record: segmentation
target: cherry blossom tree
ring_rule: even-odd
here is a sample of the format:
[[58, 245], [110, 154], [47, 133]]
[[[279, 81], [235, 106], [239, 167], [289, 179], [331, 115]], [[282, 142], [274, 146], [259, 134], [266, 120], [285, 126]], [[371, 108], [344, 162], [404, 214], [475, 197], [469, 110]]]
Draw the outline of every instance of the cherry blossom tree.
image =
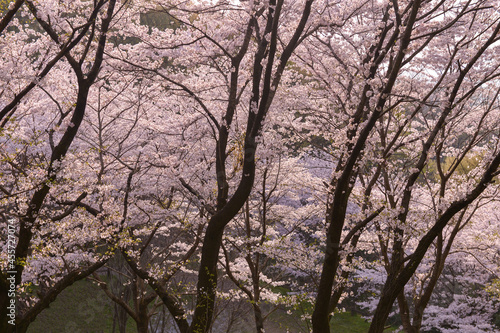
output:
[[[15, 29], [5, 33], [9, 37], [1, 39], [3, 43], [12, 43], [11, 53], [3, 53], [6, 58], [23, 49], [18, 57], [12, 57], [3, 65], [12, 66], [3, 68], [2, 97], [7, 101], [2, 111], [2, 170], [2, 201], [7, 209], [1, 213], [5, 223], [14, 222], [16, 226], [15, 262], [3, 257], [4, 272], [1, 277], [1, 326], [3, 331], [24, 331], [40, 312], [50, 304], [64, 288], [87, 276], [104, 264], [106, 257], [82, 250], [75, 241], [76, 235], [69, 230], [76, 228], [87, 230], [86, 213], [75, 212], [76, 205], [90, 194], [80, 190], [68, 169], [69, 161], [78, 161], [79, 157], [70, 150], [85, 115], [89, 94], [96, 82], [102, 63], [110, 22], [115, 11], [115, 1], [111, 1], [104, 7], [104, 1], [93, 3], [74, 3], [68, 8], [48, 1], [42, 5], [27, 0], [23, 17], [32, 17], [36, 29]], [[20, 297], [14, 325], [8, 324], [9, 285], [7, 271], [15, 271], [15, 286]], [[4, 18], [5, 24], [23, 19], [8, 17], [23, 2], [16, 2]], [[83, 242], [93, 241], [96, 230], [85, 234]], [[73, 196], [73, 204], [65, 206], [64, 201]], [[70, 19], [63, 18], [68, 11], [74, 14]], [[83, 52], [71, 53], [74, 47], [79, 47]], [[63, 17], [53, 14], [55, 9]], [[3, 246], [8, 246], [5, 238]], [[30, 91], [30, 98], [25, 98]]]
[[[455, 214], [478, 198], [498, 172], [497, 138], [491, 131], [496, 125], [495, 119], [497, 98], [494, 93], [487, 97], [486, 106], [476, 113], [474, 104], [485, 97], [484, 90], [497, 90], [498, 64], [494, 55], [498, 38], [498, 8], [490, 2], [449, 3], [409, 1], [405, 2], [389, 1], [360, 3], [332, 8], [324, 27], [312, 36], [298, 54], [310, 79], [309, 84], [316, 88], [308, 93], [313, 102], [307, 109], [318, 126], [297, 127], [298, 133], [322, 137], [333, 144], [325, 149], [334, 158], [336, 165], [331, 181], [326, 218], [328, 228], [325, 259], [313, 317], [314, 332], [329, 332], [329, 315], [337, 304], [333, 289], [334, 281], [340, 281], [339, 267], [342, 260], [348, 260], [347, 244], [357, 245], [346, 240], [363, 229], [385, 209], [389, 218], [383, 230], [391, 234], [389, 273], [378, 309], [373, 318], [371, 331], [381, 331], [394, 301], [413, 274], [424, 254]], [[458, 200], [440, 200], [440, 212], [431, 226], [418, 237], [416, 251], [405, 259], [403, 238], [409, 225], [408, 215], [412, 208], [414, 190], [426, 167], [435, 156], [456, 158], [455, 166], [446, 171], [439, 171], [445, 193]], [[464, 195], [458, 198], [452, 195], [455, 191], [448, 182], [463, 157], [476, 154], [473, 150], [487, 149], [485, 162], [469, 186], [459, 189]], [[467, 124], [474, 118], [474, 124], [467, 131], [469, 135], [455, 156], [444, 148], [441, 138], [445, 139], [447, 149], [451, 149], [460, 139], [448, 135], [447, 129], [460, 130], [457, 124]], [[350, 204], [356, 204], [362, 211], [354, 215], [347, 210]], [[385, 188], [385, 197], [378, 192], [379, 183]], [[486, 118], [493, 120], [491, 128], [483, 122]], [[490, 102], [494, 106], [492, 110], [487, 107]]]
[[[178, 168], [179, 179], [185, 188], [190, 190], [204, 206], [211, 207], [204, 233], [197, 287], [197, 301], [189, 331], [205, 332], [211, 328], [216, 291], [218, 259], [225, 227], [236, 215], [246, 202], [254, 183], [256, 149], [263, 124], [288, 61], [294, 50], [308, 32], [307, 22], [311, 11], [312, 1], [290, 5], [282, 1], [263, 4], [253, 2], [236, 4], [221, 2], [216, 4], [215, 10], [202, 4], [161, 2], [150, 2], [149, 10], [163, 11], [182, 26], [175, 33], [153, 30], [150, 34], [148, 28], [131, 32], [140, 42], [134, 45], [125, 45], [116, 52], [116, 59], [122, 59], [125, 69], [141, 71], [162, 79], [167, 89], [178, 91], [183, 100], [188, 99], [194, 113], [188, 114], [186, 109], [180, 110], [184, 122], [196, 123], [198, 134], [194, 136], [202, 140], [200, 150], [191, 150], [188, 154], [196, 153], [200, 157], [198, 178], [203, 179], [204, 170], [215, 174], [216, 186], [198, 185], [184, 174], [192, 175], [193, 165], [186, 169], [183, 161]], [[230, 140], [242, 142], [241, 155], [231, 154]], [[210, 193], [215, 186], [217, 194], [212, 205]], [[226, 20], [239, 24], [219, 25]], [[229, 165], [241, 164], [237, 169], [230, 170]], [[206, 73], [204, 79], [192, 72]], [[202, 163], [208, 158], [215, 163]], [[126, 36], [128, 32], [125, 28], [121, 33]], [[164, 68], [165, 60], [171, 67]], [[206, 139], [214, 144], [206, 145]], [[187, 329], [183, 322], [181, 330]], [[207, 53], [199, 52], [206, 49]]]

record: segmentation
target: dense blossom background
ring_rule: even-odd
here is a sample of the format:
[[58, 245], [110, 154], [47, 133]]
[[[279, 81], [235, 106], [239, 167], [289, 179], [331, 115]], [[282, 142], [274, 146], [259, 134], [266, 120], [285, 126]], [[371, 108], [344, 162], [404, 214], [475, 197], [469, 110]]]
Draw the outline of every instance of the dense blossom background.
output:
[[[178, 1], [164, 0], [34, 1], [1, 1], [0, 46], [0, 242], [2, 331], [13, 328], [7, 321], [9, 248], [8, 223], [15, 224], [16, 326], [19, 332], [42, 330], [50, 305], [68, 301], [65, 295], [76, 286], [86, 286], [71, 302], [81, 302], [95, 296], [109, 312], [112, 331], [165, 332], [236, 332], [335, 331], [344, 312], [350, 312], [372, 332], [382, 332], [385, 326], [406, 332], [496, 332], [500, 330], [500, 218], [499, 213], [500, 113], [500, 9], [497, 1], [324, 1], [320, 0]], [[66, 328], [86, 330], [82, 323], [68, 317]]]

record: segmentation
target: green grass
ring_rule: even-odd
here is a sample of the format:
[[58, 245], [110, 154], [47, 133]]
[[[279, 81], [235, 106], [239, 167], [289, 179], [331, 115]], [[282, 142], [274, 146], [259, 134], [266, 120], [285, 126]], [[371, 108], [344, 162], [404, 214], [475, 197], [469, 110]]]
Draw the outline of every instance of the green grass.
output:
[[[369, 330], [370, 323], [359, 315], [355, 315], [348, 312], [341, 313], [336, 313], [331, 320], [330, 325], [332, 332], [339, 333], [365, 333]], [[390, 328], [383, 331], [385, 332], [393, 332], [395, 328]]]
[[[88, 281], [79, 281], [61, 293], [48, 309], [44, 310], [29, 327], [28, 333], [111, 333], [113, 326], [113, 304], [99, 287]], [[309, 332], [307, 325], [301, 318], [303, 311], [310, 312], [313, 306], [304, 301], [300, 309], [293, 310], [289, 315], [284, 309], [280, 309], [271, 314], [264, 324], [267, 333], [281, 333], [285, 332], [296, 333], [305, 333]], [[335, 314], [331, 320], [331, 333], [367, 333], [370, 323], [358, 315], [347, 312]], [[248, 317], [235, 328], [240, 333], [250, 333], [255, 332], [252, 312]], [[127, 323], [127, 333], [137, 333], [135, 323], [130, 317]], [[394, 327], [383, 332], [394, 332]], [[118, 332], [117, 326], [114, 332]]]
[[367, 332], [369, 328], [370, 323], [358, 315], [353, 315], [350, 313], [345, 312], [343, 313], [336, 313], [331, 320], [330, 323], [331, 330], [334, 332], [342, 333]]
[[[46, 309], [39, 314], [34, 322], [28, 327], [28, 333], [105, 333], [112, 332], [113, 322], [113, 304], [100, 288], [88, 281], [79, 281], [74, 284], [62, 292], [54, 302]], [[137, 331], [133, 320], [129, 319], [127, 323], [127, 333], [133, 333]], [[118, 326], [115, 331], [118, 332]]]
[[[312, 305], [303, 304], [300, 310], [294, 310], [289, 314], [285, 311], [281, 309], [271, 314], [264, 324], [267, 333], [281, 333], [285, 332], [296, 333], [309, 333], [311, 328], [310, 326], [308, 327], [304, 320], [300, 319], [303, 312], [301, 310], [310, 311], [312, 310]], [[370, 322], [365, 319], [359, 314], [352, 314], [349, 312], [344, 312], [340, 313], [335, 313], [330, 322], [330, 331], [333, 333], [365, 333], [369, 331]], [[250, 333], [255, 332], [253, 321], [248, 321], [246, 330], [237, 331], [240, 333]], [[391, 327], [383, 331], [386, 333], [395, 332], [397, 328]]]

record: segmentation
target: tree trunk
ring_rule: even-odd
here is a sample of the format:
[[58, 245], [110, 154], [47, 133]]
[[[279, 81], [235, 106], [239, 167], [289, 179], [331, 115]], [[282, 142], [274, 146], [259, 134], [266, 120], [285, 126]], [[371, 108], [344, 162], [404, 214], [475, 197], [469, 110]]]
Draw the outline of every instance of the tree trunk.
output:
[[256, 332], [259, 333], [264, 333], [264, 320], [263, 318], [261, 309], [259, 305], [255, 303], [253, 305], [255, 322], [256, 324]]
[[137, 332], [140, 333], [148, 333], [148, 320], [146, 319], [145, 321], [141, 320], [136, 322]]

